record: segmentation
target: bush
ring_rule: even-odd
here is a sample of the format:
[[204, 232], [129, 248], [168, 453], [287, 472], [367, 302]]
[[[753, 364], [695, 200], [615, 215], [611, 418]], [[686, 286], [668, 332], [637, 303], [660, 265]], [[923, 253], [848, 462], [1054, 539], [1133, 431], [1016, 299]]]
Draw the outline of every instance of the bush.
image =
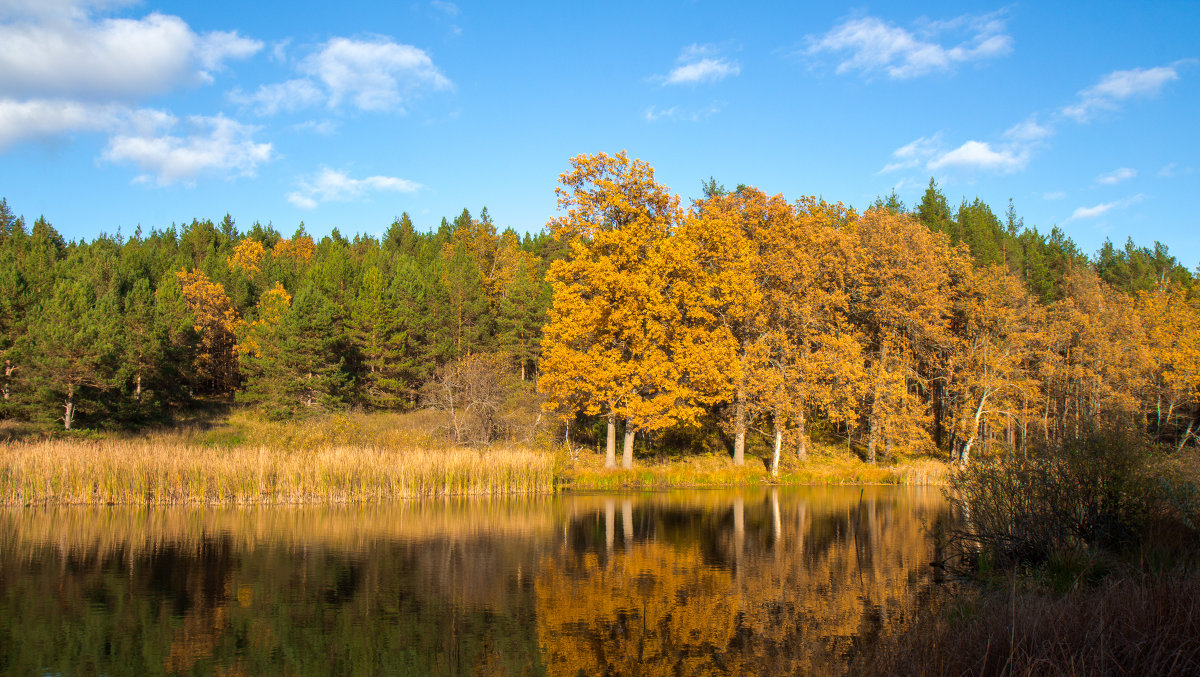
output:
[[965, 525], [953, 535], [960, 555], [973, 565], [982, 556], [1001, 566], [1044, 563], [1054, 554], [1081, 547], [1117, 550], [1136, 541], [1156, 505], [1156, 481], [1150, 466], [1152, 446], [1135, 435], [1108, 432], [1030, 451], [1027, 455], [1013, 452], [979, 460], [951, 476], [947, 494], [963, 509]]

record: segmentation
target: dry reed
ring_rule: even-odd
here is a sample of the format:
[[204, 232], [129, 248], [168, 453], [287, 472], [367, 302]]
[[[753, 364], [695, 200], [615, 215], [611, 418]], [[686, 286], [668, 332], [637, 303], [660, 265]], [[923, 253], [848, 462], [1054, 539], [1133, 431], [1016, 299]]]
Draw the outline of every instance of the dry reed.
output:
[[876, 646], [869, 660], [852, 671], [864, 674], [945, 675], [1200, 675], [1200, 577], [1195, 573], [1179, 573], [1155, 577], [1115, 579], [1096, 588], [1081, 587], [1061, 597], [1020, 591], [994, 592], [979, 600], [929, 616], [904, 635]]
[[97, 442], [56, 440], [0, 445], [0, 505], [180, 503], [234, 504], [374, 501], [417, 497], [549, 492], [554, 488], [553, 456], [521, 448], [490, 449], [483, 451], [452, 447], [437, 449], [358, 445], [240, 445], [227, 448], [196, 443], [181, 436], [153, 439], [105, 440]]

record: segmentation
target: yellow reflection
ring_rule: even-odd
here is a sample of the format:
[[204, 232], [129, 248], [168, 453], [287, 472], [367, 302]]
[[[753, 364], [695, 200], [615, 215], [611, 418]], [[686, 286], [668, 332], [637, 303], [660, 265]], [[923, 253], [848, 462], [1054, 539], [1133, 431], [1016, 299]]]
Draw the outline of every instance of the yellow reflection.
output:
[[621, 503], [623, 533], [637, 538], [614, 540], [611, 497], [580, 497], [566, 510], [581, 533], [597, 521], [593, 514], [604, 511], [605, 549], [589, 546], [584, 538], [565, 539], [557, 550], [542, 557], [536, 579], [538, 631], [542, 659], [550, 675], [603, 674], [794, 674], [828, 670], [843, 663], [857, 637], [868, 639], [882, 629], [909, 621], [918, 596], [927, 591], [933, 544], [924, 526], [945, 508], [938, 493], [866, 489], [788, 492], [659, 494]]

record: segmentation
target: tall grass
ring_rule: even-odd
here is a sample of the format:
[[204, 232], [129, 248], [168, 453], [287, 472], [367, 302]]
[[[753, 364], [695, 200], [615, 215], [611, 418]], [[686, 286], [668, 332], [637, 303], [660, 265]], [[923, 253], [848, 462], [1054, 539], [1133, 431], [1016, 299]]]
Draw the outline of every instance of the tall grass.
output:
[[554, 489], [553, 458], [549, 455], [521, 448], [478, 450], [459, 448], [421, 448], [366, 445], [293, 446], [288, 444], [218, 447], [179, 438], [92, 441], [56, 440], [10, 444], [0, 447], [0, 505], [73, 504], [196, 503], [231, 504], [372, 501], [415, 497], [547, 492]]
[[1160, 576], [1135, 579], [1112, 579], [1097, 589], [1079, 588], [1064, 596], [1024, 592], [996, 593], [959, 604], [946, 612], [927, 615], [907, 633], [880, 643], [850, 673], [889, 675], [1200, 675], [1200, 575], [1191, 572]]
[[633, 470], [605, 469], [603, 453], [582, 453], [573, 463], [566, 480], [570, 488], [582, 490], [650, 489], [723, 486], [739, 486], [763, 484], [805, 485], [883, 484], [921, 486], [942, 485], [949, 474], [949, 464], [929, 457], [875, 464], [865, 463], [857, 458], [838, 453], [814, 454], [805, 461], [791, 461], [783, 466], [778, 477], [772, 477], [764, 463], [755, 457], [748, 457], [745, 467], [736, 468], [724, 454], [708, 454], [669, 459], [638, 461]]

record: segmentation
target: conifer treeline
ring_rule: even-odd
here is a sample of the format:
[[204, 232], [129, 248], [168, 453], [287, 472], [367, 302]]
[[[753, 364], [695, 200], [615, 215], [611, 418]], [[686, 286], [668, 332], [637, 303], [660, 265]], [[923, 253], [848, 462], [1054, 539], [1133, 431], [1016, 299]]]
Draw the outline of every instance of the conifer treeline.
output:
[[547, 234], [521, 237], [510, 229], [498, 233], [485, 208], [476, 219], [467, 211], [431, 232], [419, 232], [405, 213], [378, 239], [368, 236], [343, 237], [336, 231], [317, 242], [300, 228], [290, 238], [257, 223], [241, 233], [228, 215], [219, 223], [201, 221], [126, 238], [101, 236], [90, 242], [67, 242], [42, 218], [29, 227], [0, 200], [0, 361], [4, 364], [0, 418], [16, 418], [65, 427], [131, 427], [170, 419], [172, 413], [208, 400], [235, 397], [276, 417], [337, 408], [403, 409], [416, 405], [421, 387], [443, 365], [470, 354], [485, 352], [506, 354], [514, 373], [535, 369], [548, 294], [544, 270], [559, 248]]
[[703, 198], [685, 209], [642, 162], [602, 155], [575, 157], [558, 193], [564, 213], [537, 236], [498, 231], [485, 210], [475, 219], [467, 211], [431, 232], [419, 232], [405, 214], [380, 237], [331, 235], [316, 242], [300, 228], [290, 238], [260, 223], [241, 233], [231, 219], [68, 243], [42, 218], [30, 227], [0, 200], [0, 416], [68, 427], [137, 427], [208, 400], [236, 398], [276, 417], [350, 407], [393, 410], [419, 406], [423, 385], [460, 358], [485, 353], [502, 356], [514, 374], [536, 378], [544, 395], [565, 419], [589, 415], [608, 422], [610, 460], [619, 424], [625, 428], [626, 460], [631, 463], [634, 436], [724, 426], [737, 463], [742, 461], [747, 435], [759, 431], [779, 456], [785, 446], [803, 457], [811, 435], [851, 442], [870, 459], [902, 449], [939, 448], [962, 460], [982, 444], [1022, 445], [1084, 434], [1105, 421], [1122, 421], [1180, 446], [1195, 437], [1200, 379], [1200, 318], [1189, 272], [1162, 247], [1108, 244], [1091, 261], [1059, 230], [1026, 229], [1010, 204], [1003, 220], [977, 199], [952, 210], [934, 182], [911, 211], [894, 194], [862, 211], [809, 198], [793, 202], [743, 186], [729, 192], [710, 179]]
[[808, 197], [794, 202], [744, 186], [730, 193], [710, 179], [704, 197], [687, 210], [654, 179], [652, 167], [622, 154], [575, 157], [557, 192], [564, 215], [548, 225], [571, 253], [550, 266], [554, 300], [545, 332], [541, 387], [565, 419], [581, 412], [608, 420], [607, 464], [615, 465], [616, 426], [625, 427], [624, 466], [631, 466], [634, 434], [721, 422], [729, 434], [735, 463], [742, 463], [747, 432], [757, 428], [774, 444], [774, 468], [786, 443], [803, 458], [812, 432], [859, 445], [869, 462], [900, 449], [943, 449], [963, 464], [980, 445], [1056, 444], [1112, 425], [1145, 431], [1180, 446], [1195, 436], [1200, 389], [1200, 307], [1191, 293], [1193, 278], [1163, 247], [1115, 249], [1108, 243], [1092, 263], [1056, 228], [1046, 235], [1023, 227], [1010, 206], [1004, 223], [981, 201], [964, 202], [953, 215], [933, 181], [913, 213], [893, 195], [862, 212]]

